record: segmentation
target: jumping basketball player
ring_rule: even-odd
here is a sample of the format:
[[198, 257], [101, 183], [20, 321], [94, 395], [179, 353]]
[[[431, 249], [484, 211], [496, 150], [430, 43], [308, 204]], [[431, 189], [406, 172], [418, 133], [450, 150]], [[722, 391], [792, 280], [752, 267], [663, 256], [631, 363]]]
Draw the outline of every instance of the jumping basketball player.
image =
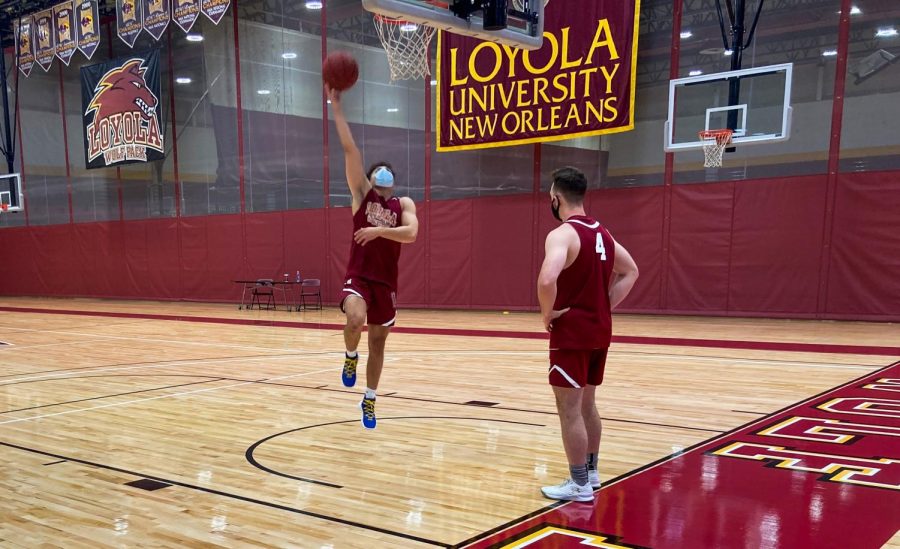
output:
[[362, 155], [355, 143], [341, 105], [340, 93], [326, 87], [340, 140], [344, 151], [346, 177], [352, 197], [353, 231], [350, 258], [342, 294], [341, 307], [346, 316], [344, 335], [346, 351], [342, 375], [343, 386], [352, 387], [356, 384], [356, 371], [359, 358], [357, 350], [364, 324], [368, 323], [368, 346], [369, 354], [366, 366], [366, 391], [361, 403], [363, 427], [370, 429], [376, 428], [375, 404], [376, 392], [382, 371], [386, 338], [396, 320], [396, 297], [399, 259], [402, 244], [415, 242], [418, 230], [415, 204], [409, 197], [393, 197], [394, 171], [388, 162], [376, 162], [364, 173]]
[[556, 486], [542, 487], [542, 493], [548, 498], [562, 500], [593, 501], [593, 488], [601, 487], [597, 465], [601, 433], [601, 420], [595, 404], [595, 390], [602, 382], [611, 334], [611, 311], [628, 295], [638, 276], [638, 268], [627, 250], [614, 240], [606, 228], [585, 213], [583, 202], [587, 186], [585, 175], [575, 168], [565, 167], [555, 171], [550, 192], [552, 213], [562, 224], [547, 235], [545, 257], [538, 279], [538, 295], [544, 326], [550, 333], [549, 381], [553, 388], [560, 420], [563, 443], [572, 477]]

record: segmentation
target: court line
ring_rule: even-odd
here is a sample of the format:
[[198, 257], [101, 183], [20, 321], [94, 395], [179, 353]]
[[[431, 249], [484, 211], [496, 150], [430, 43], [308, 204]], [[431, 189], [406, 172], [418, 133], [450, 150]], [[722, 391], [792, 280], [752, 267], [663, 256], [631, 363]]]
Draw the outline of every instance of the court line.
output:
[[[602, 483], [601, 490], [671, 461], [697, 449], [714, 443], [740, 431], [765, 422], [777, 415], [792, 409], [800, 407], [824, 396], [851, 386], [891, 368], [900, 365], [900, 362], [894, 362], [873, 372], [868, 373], [835, 387], [830, 388], [800, 401], [790, 404], [763, 417], [751, 420], [744, 424], [706, 440], [699, 442], [688, 447], [630, 471]], [[574, 502], [558, 501], [518, 518], [507, 522], [487, 531], [454, 544], [453, 549], [468, 546], [512, 528], [534, 518], [552, 511], [562, 506], [572, 504]]]
[[123, 406], [167, 398], [190, 395], [232, 388], [253, 384], [259, 381], [289, 379], [333, 371], [333, 368], [329, 368], [311, 372], [307, 372], [282, 376], [260, 380], [250, 381], [219, 387], [215, 387], [184, 392], [132, 400], [119, 403], [113, 403], [92, 407], [65, 411], [23, 418], [19, 418], [10, 420], [0, 421], [0, 426], [10, 424], [23, 422], [88, 411]]
[[[890, 346], [870, 346], [839, 344], [707, 339], [677, 338], [642, 336], [614, 335], [611, 340], [615, 343], [744, 349], [796, 352], [900, 356], [900, 347]], [[125, 313], [102, 311], [77, 311], [61, 309], [48, 309], [0, 306], [0, 311], [45, 314], [110, 317], [115, 318], [139, 318], [143, 319], [205, 323], [316, 329], [325, 330], [342, 330], [344, 326], [340, 324], [332, 324], [288, 321], [269, 321], [215, 317]], [[547, 332], [537, 332], [441, 328], [401, 327], [391, 329], [396, 333], [476, 337], [492, 337], [522, 339], [548, 339]]]
[[142, 478], [154, 480], [172, 485], [255, 504], [315, 518], [329, 522], [337, 523], [419, 542], [440, 547], [451, 548], [450, 544], [387, 529], [355, 522], [350, 520], [292, 507], [210, 488], [191, 484], [154, 475], [146, 474], [117, 467], [27, 447], [7, 442], [0, 441], [0, 446], [16, 449], [27, 452], [51, 457], [62, 460]]
[[[202, 384], [225, 380], [227, 378], [215, 378], [202, 381], [172, 385], [122, 393], [107, 395], [69, 401], [10, 410], [0, 411], [0, 414], [4, 414], [23, 411], [69, 404], [104, 399], [133, 394], [156, 391], [160, 390], [193, 385]], [[211, 377], [209, 376], [189, 376], [192, 377]], [[105, 377], [103, 376], [86, 376], [89, 377]]]
[[[287, 355], [279, 355], [268, 357], [248, 358], [240, 357], [217, 359], [207, 359], [193, 360], [189, 359], [181, 361], [167, 361], [164, 363], [158, 363], [140, 364], [132, 366], [116, 367], [99, 367], [88, 371], [91, 373], [113, 371], [124, 371], [144, 368], [149, 369], [178, 366], [189, 366], [201, 364], [219, 364], [263, 359], [268, 360], [284, 360], [300, 358], [305, 358], [322, 354], [331, 354], [334, 352], [328, 351], [316, 352], [302, 353]], [[63, 370], [55, 375], [37, 376], [31, 377], [17, 378], [0, 381], [0, 387], [31, 381], [49, 379], [67, 379], [66, 375], [72, 370]], [[76, 373], [82, 373], [82, 370]]]
[[[169, 363], [179, 363], [188, 360], [204, 361], [205, 360], [220, 360], [244, 358], [250, 359], [255, 358], [270, 358], [274, 356], [266, 353], [259, 355], [234, 356], [216, 357], [203, 357], [192, 359], [164, 360], [165, 361], [145, 361], [122, 363], [118, 363], [103, 365], [88, 366], [73, 368], [64, 368], [32, 372], [25, 372], [12, 374], [0, 375], [0, 378], [11, 377], [19, 375], [33, 375], [49, 373], [66, 372], [73, 372], [108, 367], [142, 365], [163, 365]], [[273, 355], [279, 357], [284, 356], [294, 356], [296, 355]]]

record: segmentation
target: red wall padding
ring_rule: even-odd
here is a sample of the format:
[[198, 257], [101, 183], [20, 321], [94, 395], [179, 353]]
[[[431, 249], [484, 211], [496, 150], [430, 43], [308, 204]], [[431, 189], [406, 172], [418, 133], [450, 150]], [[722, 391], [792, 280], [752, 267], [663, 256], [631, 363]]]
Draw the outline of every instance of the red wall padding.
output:
[[[833, 197], [833, 225], [825, 228], [827, 192], [826, 176], [672, 186], [668, 242], [664, 242], [664, 186], [590, 191], [585, 205], [635, 257], [642, 275], [622, 309], [631, 311], [900, 320], [900, 179], [896, 172], [840, 174]], [[0, 245], [7, 256], [0, 271], [2, 294], [237, 301], [241, 290], [231, 280], [280, 276], [300, 269], [305, 278], [321, 278], [326, 302], [336, 303], [349, 253], [352, 226], [349, 207], [264, 213], [11, 228], [0, 231]], [[420, 239], [404, 248], [401, 260], [401, 285], [397, 299], [402, 305], [453, 308], [529, 309], [536, 307], [535, 282], [547, 232], [556, 226], [545, 193], [434, 202], [419, 205]]]
[[827, 275], [827, 314], [856, 316], [867, 315], [883, 315], [887, 318], [896, 319], [900, 316], [900, 174], [896, 172], [854, 173], [840, 174], [835, 195], [834, 210], [834, 221], [831, 231], [831, 244]]

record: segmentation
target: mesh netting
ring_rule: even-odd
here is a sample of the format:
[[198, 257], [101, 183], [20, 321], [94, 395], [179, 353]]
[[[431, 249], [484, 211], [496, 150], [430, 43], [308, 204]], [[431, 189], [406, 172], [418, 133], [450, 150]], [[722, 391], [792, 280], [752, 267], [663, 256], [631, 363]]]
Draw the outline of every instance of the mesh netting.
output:
[[433, 27], [378, 15], [374, 15], [374, 19], [377, 32], [388, 57], [391, 75], [391, 80], [399, 80], [416, 79], [431, 75], [428, 60], [429, 46], [436, 29]]
[[699, 137], [704, 143], [703, 147], [704, 155], [704, 167], [721, 167], [722, 165], [724, 151], [731, 141], [733, 131], [729, 129], [723, 129], [721, 130], [706, 130], [699, 132]]

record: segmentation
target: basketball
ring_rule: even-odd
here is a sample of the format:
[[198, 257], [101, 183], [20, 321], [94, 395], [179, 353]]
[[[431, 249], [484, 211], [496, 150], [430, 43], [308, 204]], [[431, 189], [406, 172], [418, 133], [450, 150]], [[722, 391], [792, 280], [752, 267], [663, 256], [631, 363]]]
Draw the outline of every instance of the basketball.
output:
[[353, 86], [358, 79], [359, 71], [358, 63], [349, 53], [341, 51], [329, 53], [323, 63], [322, 72], [323, 81], [336, 91], [343, 91]]

